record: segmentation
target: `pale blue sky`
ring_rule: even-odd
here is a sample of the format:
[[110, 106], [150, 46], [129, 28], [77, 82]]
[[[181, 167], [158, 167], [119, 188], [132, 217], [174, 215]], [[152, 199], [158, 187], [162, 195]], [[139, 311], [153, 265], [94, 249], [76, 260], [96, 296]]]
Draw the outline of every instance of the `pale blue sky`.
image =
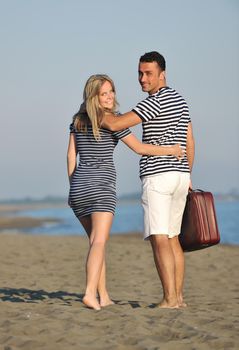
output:
[[[72, 116], [77, 110], [82, 100], [82, 92], [86, 79], [93, 73], [105, 73], [111, 76], [115, 82], [121, 112], [126, 112], [147, 95], [142, 93], [137, 80], [137, 66], [139, 57], [147, 51], [156, 50], [165, 56], [167, 63], [167, 84], [176, 89], [184, 96], [188, 103], [193, 124], [196, 143], [196, 156], [192, 179], [195, 188], [209, 189], [214, 192], [227, 192], [234, 188], [239, 189], [239, 23], [239, 0], [153, 0], [149, 2], [142, 0], [124, 0], [120, 1], [98, 0], [85, 1], [77, 0], [8, 0], [0, 1], [1, 83], [1, 125], [0, 132], [1, 166], [0, 199], [19, 198], [27, 196], [40, 197], [47, 195], [66, 196], [68, 191], [68, 181], [66, 171], [66, 152], [68, 141], [68, 129]], [[140, 191], [140, 181], [138, 177], [138, 166], [139, 158], [120, 143], [115, 154], [115, 160], [118, 176], [118, 194]], [[141, 126], [131, 129], [141, 138]]]

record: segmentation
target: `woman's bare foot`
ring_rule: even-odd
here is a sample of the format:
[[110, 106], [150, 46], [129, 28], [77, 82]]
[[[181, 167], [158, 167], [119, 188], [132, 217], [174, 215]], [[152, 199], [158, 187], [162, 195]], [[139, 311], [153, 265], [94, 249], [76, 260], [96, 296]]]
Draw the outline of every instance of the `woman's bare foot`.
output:
[[104, 307], [115, 304], [111, 299], [108, 294], [107, 292], [102, 295], [102, 292], [100, 295], [100, 306], [103, 307]]
[[167, 308], [172, 309], [179, 308], [179, 305], [177, 301], [175, 302], [168, 302], [167, 300], [163, 299], [157, 306], [157, 307], [162, 308]]
[[91, 308], [95, 310], [101, 310], [101, 307], [98, 301], [95, 297], [92, 297], [88, 295], [85, 295], [82, 300], [85, 305], [89, 308]]
[[100, 306], [102, 307], [105, 307], [110, 305], [114, 305], [115, 304], [114, 301], [113, 301], [109, 298], [108, 299], [104, 299], [102, 300], [101, 298], [100, 302]]

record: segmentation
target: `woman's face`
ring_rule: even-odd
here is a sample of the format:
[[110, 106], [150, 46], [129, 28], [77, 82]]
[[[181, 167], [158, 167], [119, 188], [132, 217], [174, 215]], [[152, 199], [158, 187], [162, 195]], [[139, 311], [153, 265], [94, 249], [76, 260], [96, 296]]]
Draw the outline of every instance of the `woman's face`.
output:
[[99, 93], [99, 102], [102, 108], [109, 110], [112, 110], [114, 105], [115, 95], [114, 91], [113, 91], [111, 83], [109, 81], [105, 81], [101, 87]]

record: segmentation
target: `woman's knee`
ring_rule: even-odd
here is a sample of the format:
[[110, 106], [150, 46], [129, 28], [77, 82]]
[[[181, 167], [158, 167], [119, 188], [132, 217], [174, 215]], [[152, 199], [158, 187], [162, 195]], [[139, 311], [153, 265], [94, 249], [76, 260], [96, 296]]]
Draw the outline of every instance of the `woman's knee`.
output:
[[95, 244], [99, 244], [103, 246], [105, 245], [109, 237], [108, 233], [107, 235], [100, 235], [94, 234], [92, 233], [90, 237], [90, 243], [91, 245]]

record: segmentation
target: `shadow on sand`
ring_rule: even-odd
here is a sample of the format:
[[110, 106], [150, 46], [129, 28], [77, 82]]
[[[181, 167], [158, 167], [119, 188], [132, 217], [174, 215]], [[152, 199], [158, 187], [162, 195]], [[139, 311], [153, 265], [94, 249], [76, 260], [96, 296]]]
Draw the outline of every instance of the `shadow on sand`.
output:
[[[44, 290], [34, 290], [23, 288], [11, 288], [7, 287], [5, 288], [0, 288], [0, 301], [5, 302], [11, 302], [16, 303], [20, 302], [31, 303], [38, 303], [42, 301], [46, 301], [49, 303], [53, 302], [54, 299], [57, 299], [65, 304], [69, 305], [73, 302], [82, 302], [82, 298], [84, 297], [84, 294], [73, 293], [62, 291], [48, 292]], [[134, 309], [143, 307], [139, 301], [127, 300], [129, 301], [123, 300], [114, 300], [115, 304], [123, 306], [124, 305], [130, 305], [130, 307]], [[147, 307], [154, 307], [152, 304]]]
[[0, 300], [2, 301], [15, 302], [38, 303], [39, 301], [43, 301], [47, 299], [49, 300], [54, 299], [58, 299], [65, 302], [66, 303], [70, 303], [70, 301], [79, 301], [81, 302], [84, 295], [83, 294], [71, 293], [63, 291], [49, 292], [48, 292], [44, 290], [32, 290], [24, 288], [18, 288], [20, 289], [12, 288], [0, 288]]

